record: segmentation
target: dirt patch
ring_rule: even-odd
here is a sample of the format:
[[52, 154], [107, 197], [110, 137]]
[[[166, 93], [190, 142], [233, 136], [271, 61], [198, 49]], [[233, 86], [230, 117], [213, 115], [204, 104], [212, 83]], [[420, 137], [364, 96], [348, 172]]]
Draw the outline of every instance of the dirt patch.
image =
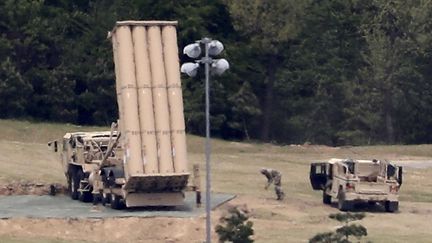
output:
[[[76, 241], [103, 242], [202, 242], [205, 238], [205, 214], [198, 217], [182, 218], [170, 218], [164, 217], [144, 218], [134, 217], [90, 219], [75, 218], [57, 219], [14, 218], [0, 220], [0, 241], [2, 235], [17, 239], [37, 238], [46, 239], [60, 239]], [[212, 211], [212, 228], [219, 224], [219, 219], [230, 207], [237, 206], [246, 208], [254, 225], [255, 234], [253, 238], [258, 242], [303, 242], [318, 232], [324, 232], [332, 229], [336, 224], [328, 218], [328, 214], [338, 212], [335, 207], [324, 205], [318, 200], [305, 200], [289, 198], [281, 202], [270, 198], [245, 195], [238, 197]], [[428, 234], [429, 229], [428, 224], [431, 212], [429, 203], [415, 203], [403, 202], [399, 213], [393, 214], [367, 211], [368, 215], [364, 223], [373, 233], [370, 239], [376, 242], [384, 242], [381, 238], [372, 236], [378, 235], [381, 229], [391, 230], [395, 228], [408, 227], [416, 230], [405, 232], [412, 235], [416, 233]], [[217, 243], [217, 236], [212, 229], [212, 239]], [[392, 223], [399, 219], [403, 222], [403, 226]], [[393, 242], [404, 242], [403, 238]], [[420, 240], [415, 242], [428, 242]]]
[[47, 237], [57, 239], [98, 242], [116, 242], [120, 241], [125, 242], [202, 242], [205, 232], [202, 227], [204, 220], [201, 218], [181, 219], [167, 218], [153, 218], [149, 219], [139, 218], [111, 218], [109, 219], [16, 219], [0, 220], [0, 235], [7, 235], [25, 238], [45, 238]]
[[6, 184], [0, 185], [0, 195], [4, 196], [17, 195], [47, 195], [64, 194], [67, 192], [67, 188], [63, 185], [58, 183], [51, 184], [47, 184], [35, 182], [24, 181], [14, 182], [16, 181]]

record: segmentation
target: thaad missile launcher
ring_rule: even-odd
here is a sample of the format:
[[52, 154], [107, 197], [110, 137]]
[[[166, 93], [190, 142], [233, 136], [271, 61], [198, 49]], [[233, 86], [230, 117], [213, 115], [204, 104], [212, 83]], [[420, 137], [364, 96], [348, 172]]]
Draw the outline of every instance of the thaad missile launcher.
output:
[[189, 179], [184, 116], [176, 31], [177, 21], [120, 21], [107, 36], [112, 42], [115, 67], [117, 100], [119, 112], [119, 120], [111, 126], [111, 130], [104, 132], [84, 132], [66, 133], [60, 145], [57, 140], [50, 143], [56, 152], [60, 152], [63, 166], [72, 199], [97, 202], [101, 200], [103, 204], [110, 204], [112, 208], [148, 206], [173, 206], [183, 204], [184, 194]]

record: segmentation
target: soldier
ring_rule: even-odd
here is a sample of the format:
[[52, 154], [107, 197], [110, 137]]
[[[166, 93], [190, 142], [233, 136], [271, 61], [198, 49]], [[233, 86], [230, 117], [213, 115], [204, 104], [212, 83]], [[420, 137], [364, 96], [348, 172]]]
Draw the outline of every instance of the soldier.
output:
[[263, 168], [260, 170], [261, 174], [265, 175], [267, 179], [267, 183], [265, 187], [266, 191], [267, 190], [269, 186], [273, 183], [275, 187], [275, 192], [277, 196], [277, 200], [283, 200], [285, 194], [284, 193], [282, 190], [281, 185], [281, 176], [282, 176], [280, 172], [276, 170], [268, 168]]

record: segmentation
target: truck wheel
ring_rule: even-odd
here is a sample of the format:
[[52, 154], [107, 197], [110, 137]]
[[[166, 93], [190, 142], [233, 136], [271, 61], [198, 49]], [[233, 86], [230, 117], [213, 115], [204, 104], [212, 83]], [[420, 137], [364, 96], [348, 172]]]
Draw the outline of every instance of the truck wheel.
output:
[[[78, 196], [80, 201], [85, 202], [91, 202], [93, 200], [93, 196], [92, 195], [91, 190], [89, 191], [78, 191]], [[81, 183], [80, 182], [85, 179], [85, 175], [83, 171], [80, 168], [77, 173], [77, 177], [79, 182], [79, 186], [81, 187]], [[79, 188], [82, 189], [84, 188]]]
[[398, 211], [398, 202], [396, 201], [397, 202], [391, 201], [386, 201], [385, 204], [385, 208], [387, 212], [394, 212]]
[[120, 196], [113, 194], [111, 194], [111, 208], [114, 209], [121, 209], [125, 206], [124, 205], [122, 201]]
[[79, 186], [79, 182], [80, 180], [76, 171], [72, 169], [70, 175], [70, 195], [73, 200], [77, 200], [79, 196], [78, 190]]
[[93, 205], [97, 205], [101, 200], [101, 194], [93, 194]]
[[374, 201], [368, 201], [368, 203], [367, 201], [368, 205], [372, 207], [373, 206], [375, 206], [376, 202]]
[[338, 194], [338, 209], [342, 211], [348, 211], [352, 210], [352, 202], [350, 201], [346, 201], [345, 198], [345, 193], [340, 191]]
[[331, 196], [326, 193], [327, 190], [325, 188], [323, 191], [323, 203], [326, 204], [331, 204]]
[[102, 200], [102, 205], [105, 206], [105, 205], [110, 203], [110, 201], [111, 195], [107, 193], [102, 192], [101, 194], [102, 194], [101, 198], [102, 196], [101, 202]]

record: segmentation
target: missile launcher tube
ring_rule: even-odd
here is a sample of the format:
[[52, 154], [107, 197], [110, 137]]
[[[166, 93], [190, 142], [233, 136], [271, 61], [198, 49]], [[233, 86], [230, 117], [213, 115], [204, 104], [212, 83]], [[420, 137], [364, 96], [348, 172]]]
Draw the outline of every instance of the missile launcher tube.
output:
[[116, 34], [118, 57], [118, 68], [120, 75], [121, 100], [123, 112], [123, 117], [121, 117], [122, 127], [122, 136], [124, 140], [123, 144], [125, 147], [125, 170], [129, 176], [143, 174], [144, 172], [143, 162], [141, 152], [141, 146], [140, 127], [138, 115], [138, 104], [137, 89], [135, 73], [135, 68], [131, 29], [127, 26], [119, 26], [116, 30]]
[[187, 159], [185, 125], [184, 121], [182, 93], [180, 76], [180, 72], [177, 42], [176, 44], [177, 36], [175, 26], [162, 26], [163, 48], [166, 74], [167, 78], [168, 96], [171, 120], [170, 118], [172, 148], [173, 152], [174, 168], [175, 172], [187, 172]]
[[[119, 117], [123, 117], [123, 110], [121, 100], [121, 86], [120, 76], [119, 65], [115, 65], [115, 69], [116, 85], [116, 94], [118, 107], [118, 111]], [[116, 37], [114, 34], [112, 37], [113, 55], [114, 63], [119, 63], [118, 58], [118, 54]], [[120, 121], [118, 123], [119, 129], [122, 130]]]
[[120, 122], [119, 129], [122, 135], [120, 143], [124, 147], [126, 180], [131, 177], [160, 174], [173, 175], [188, 175], [185, 128], [183, 110], [183, 103], [179, 67], [178, 49], [177, 45], [176, 22], [164, 21], [118, 21], [111, 34], [113, 45]]
[[153, 108], [153, 102], [150, 63], [148, 57], [148, 46], [146, 34], [146, 30], [144, 26], [134, 26], [132, 30], [135, 58], [137, 83], [138, 89], [138, 96], [139, 116], [141, 132], [141, 147], [144, 164], [145, 173], [150, 174], [157, 174], [159, 171], [158, 167], [157, 148], [155, 129], [155, 124]]
[[148, 28], [149, 53], [152, 72], [153, 97], [155, 116], [156, 135], [158, 144], [159, 166], [159, 173], [172, 173], [174, 170], [172, 156], [169, 113], [167, 93], [167, 86], [164, 65], [162, 45], [161, 34], [161, 29], [157, 26], [152, 26]]

